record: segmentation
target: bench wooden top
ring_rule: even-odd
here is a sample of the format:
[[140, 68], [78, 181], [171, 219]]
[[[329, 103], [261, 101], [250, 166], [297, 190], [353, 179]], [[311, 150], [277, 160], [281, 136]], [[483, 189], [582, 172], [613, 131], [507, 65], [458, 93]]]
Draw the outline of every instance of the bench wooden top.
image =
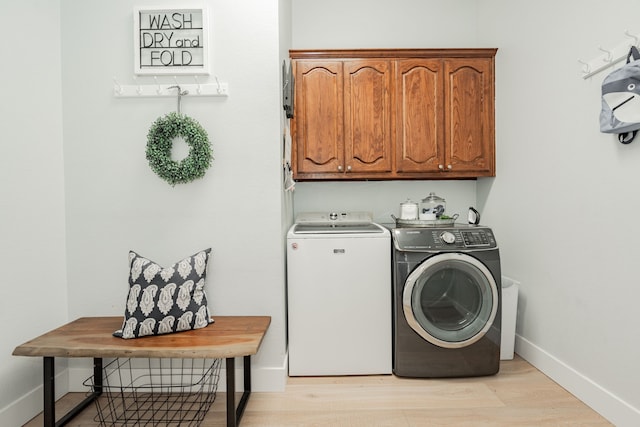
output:
[[204, 328], [176, 333], [132, 339], [124, 339], [112, 336], [113, 332], [122, 326], [123, 316], [114, 317], [83, 317], [33, 339], [15, 348], [12, 355], [21, 356], [62, 357], [133, 357], [170, 358], [226, 358], [253, 355], [257, 353], [271, 320], [270, 316], [214, 316], [215, 322]]

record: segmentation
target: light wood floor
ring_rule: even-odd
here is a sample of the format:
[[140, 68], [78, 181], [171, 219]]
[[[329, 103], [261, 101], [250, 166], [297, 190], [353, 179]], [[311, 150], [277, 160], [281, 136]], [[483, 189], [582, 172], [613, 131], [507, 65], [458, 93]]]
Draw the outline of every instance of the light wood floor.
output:
[[[252, 393], [240, 426], [247, 427], [331, 426], [346, 427], [499, 426], [611, 426], [606, 420], [522, 359], [517, 356], [513, 361], [501, 361], [501, 369], [497, 376], [453, 379], [403, 379], [391, 375], [379, 376], [289, 378], [285, 391], [280, 393]], [[201, 427], [217, 427], [226, 425], [225, 394], [219, 392]], [[67, 425], [73, 427], [90, 427], [99, 425], [94, 419], [96, 411], [92, 405]], [[56, 407], [58, 417], [84, 396], [80, 393], [70, 393], [62, 398]], [[24, 425], [30, 427], [42, 426], [42, 416], [40, 415]]]

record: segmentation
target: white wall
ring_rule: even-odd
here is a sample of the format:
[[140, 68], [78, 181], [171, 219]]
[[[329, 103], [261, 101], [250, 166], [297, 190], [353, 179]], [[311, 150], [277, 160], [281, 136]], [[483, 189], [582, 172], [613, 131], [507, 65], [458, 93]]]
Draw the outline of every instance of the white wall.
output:
[[[229, 98], [183, 97], [181, 111], [199, 121], [209, 134], [215, 159], [203, 179], [184, 185], [171, 186], [151, 172], [145, 157], [146, 133], [155, 119], [176, 109], [176, 98], [116, 99], [112, 93], [114, 75], [121, 84], [133, 84], [132, 5], [130, 1], [62, 0], [62, 75], [65, 152], [69, 317], [122, 314], [127, 290], [127, 253], [131, 248], [166, 266], [203, 248], [213, 247], [207, 285], [210, 309], [214, 315], [272, 315], [272, 323], [255, 361], [254, 390], [283, 389], [286, 372], [284, 366], [285, 354], [284, 273], [281, 166], [279, 27], [278, 1], [207, 1], [211, 13], [212, 76], [200, 79], [200, 83], [215, 82], [214, 75], [229, 85]], [[176, 2], [167, 0], [136, 1], [136, 6], [175, 7]], [[139, 77], [138, 84], [154, 84], [152, 77]], [[178, 83], [194, 83], [193, 78], [177, 77]], [[164, 77], [158, 82], [173, 83], [173, 77]], [[81, 362], [71, 361], [73, 367], [85, 366]], [[73, 374], [71, 388], [80, 380]]]
[[460, 0], [453, 2], [444, 0], [406, 0], [392, 1], [351, 0], [347, 1], [331, 0], [320, 2], [312, 0], [294, 0], [293, 5], [293, 45], [294, 49], [369, 48], [474, 47], [477, 29], [477, 0]]
[[[280, 178], [283, 183], [283, 188], [287, 188], [282, 197], [282, 219], [281, 217], [282, 230], [287, 231], [293, 222], [293, 195], [292, 191], [288, 189], [290, 182], [285, 183], [286, 178], [285, 173], [284, 161], [285, 143], [286, 136], [289, 135], [288, 129], [290, 120], [286, 118], [284, 109], [281, 109], [281, 129], [280, 148], [279, 153], [283, 153], [283, 164], [282, 173]], [[279, 0], [279, 24], [280, 32], [279, 36], [280, 40], [279, 63], [288, 65], [289, 49], [292, 43], [292, 0]], [[282, 244], [283, 256], [285, 263], [281, 266], [286, 272], [286, 232], [282, 234]], [[280, 91], [280, 105], [284, 104], [282, 91]], [[286, 299], [286, 293], [284, 298]]]
[[602, 74], [583, 81], [578, 57], [587, 60], [599, 56], [598, 46], [615, 46], [625, 41], [624, 29], [640, 34], [637, 18], [640, 8], [636, 1], [616, 0], [612, 2], [511, 2], [506, 0], [457, 2], [400, 0], [395, 2], [333, 1], [319, 3], [311, 0], [297, 0], [294, 4], [294, 48], [401, 47], [497, 47], [496, 108], [497, 177], [468, 182], [425, 182], [299, 183], [295, 192], [296, 211], [330, 208], [370, 208], [382, 220], [408, 195], [415, 199], [435, 189], [441, 196], [455, 200], [456, 211], [476, 202], [482, 214], [482, 222], [494, 228], [500, 244], [504, 274], [521, 282], [517, 351], [617, 425], [640, 425], [640, 396], [637, 392], [640, 374], [636, 367], [640, 354], [640, 344], [634, 339], [636, 302], [640, 296], [634, 268], [639, 252], [634, 240], [640, 233], [640, 226], [634, 220], [640, 206], [635, 183], [640, 182], [638, 141], [626, 147], [598, 131], [599, 93]]
[[640, 371], [636, 368], [640, 355], [640, 344], [636, 338], [637, 302], [640, 298], [637, 269], [640, 250], [636, 242], [640, 229], [635, 217], [640, 207], [637, 185], [640, 180], [640, 140], [624, 147], [612, 136], [599, 133], [600, 84], [609, 70], [584, 81], [578, 59], [589, 60], [601, 55], [598, 46], [611, 47], [631, 41], [623, 32], [640, 33], [640, 3], [633, 0], [613, 0], [609, 2], [561, 2], [546, 0], [533, 3], [494, 0], [480, 2], [480, 43], [500, 47], [497, 58], [497, 78], [496, 125], [498, 177], [494, 180], [481, 180], [478, 184], [478, 197], [486, 222], [494, 226], [501, 248], [504, 274], [521, 282], [517, 351], [617, 425], [640, 425]]
[[[3, 326], [0, 350], [0, 426], [18, 426], [34, 415], [33, 406], [42, 408], [41, 394], [30, 392], [42, 389], [42, 359], [11, 356], [13, 349], [24, 342], [47, 331], [53, 325], [64, 323], [67, 318], [67, 295], [65, 261], [65, 239], [63, 153], [60, 75], [59, 1], [46, 0], [26, 0], [18, 2], [4, 2], [2, 9], [3, 22], [0, 28], [0, 55], [3, 59], [0, 69], [0, 121], [2, 154], [0, 158], [0, 256], [3, 273], [2, 296], [0, 300], [0, 322]], [[60, 379], [64, 387], [65, 377]]]
[[[477, 29], [477, 5], [475, 0], [464, 0], [455, 2], [414, 0], [403, 0], [395, 2], [360, 0], [341, 1], [331, 0], [320, 2], [312, 0], [296, 0], [293, 4], [293, 49], [365, 48], [476, 47]], [[393, 223], [390, 214], [399, 215], [399, 204], [409, 198], [417, 202], [433, 192], [446, 199], [448, 214], [458, 213], [465, 219], [468, 207], [476, 204], [476, 181], [384, 181], [380, 182], [302, 182], [297, 184], [294, 196], [295, 211], [350, 211], [357, 210], [372, 211], [375, 221]]]
[[[214, 75], [230, 85], [229, 98], [184, 98], [182, 111], [199, 121], [210, 134], [215, 160], [203, 180], [173, 188], [150, 171], [145, 158], [146, 133], [156, 118], [176, 109], [176, 99], [114, 99], [112, 92], [114, 76], [122, 84], [153, 84], [153, 78], [133, 79], [132, 3], [124, 0], [108, 2], [78, 0], [46, 1], [32, 0], [4, 6], [2, 15], [10, 17], [0, 29], [2, 40], [22, 43], [2, 43], [2, 57], [11, 61], [0, 70], [5, 103], [0, 108], [5, 125], [5, 156], [1, 156], [2, 250], [6, 274], [5, 297], [1, 299], [3, 325], [14, 324], [28, 312], [27, 323], [8, 329], [0, 362], [0, 425], [20, 425], [42, 409], [42, 360], [8, 356], [16, 345], [78, 316], [122, 315], [127, 288], [127, 253], [132, 248], [165, 265], [209, 246], [214, 250], [207, 283], [210, 308], [214, 315], [271, 315], [272, 322], [259, 354], [254, 357], [253, 390], [282, 390], [286, 376], [284, 235], [291, 221], [291, 195], [282, 192], [282, 115], [280, 61], [286, 57], [291, 41], [291, 0], [205, 1], [211, 11], [212, 75], [200, 83], [215, 82]], [[59, 395], [69, 390], [84, 390], [80, 383], [90, 374], [88, 362], [71, 360], [69, 371], [61, 359], [56, 387]], [[175, 7], [175, 1], [136, 1], [136, 6]], [[178, 83], [195, 83], [191, 78], [178, 77]], [[173, 83], [173, 77], [161, 78], [160, 83]]]

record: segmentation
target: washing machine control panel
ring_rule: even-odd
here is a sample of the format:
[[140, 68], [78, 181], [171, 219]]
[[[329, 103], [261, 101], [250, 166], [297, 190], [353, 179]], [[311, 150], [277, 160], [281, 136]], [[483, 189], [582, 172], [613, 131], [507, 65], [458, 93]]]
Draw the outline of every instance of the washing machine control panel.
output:
[[495, 246], [495, 240], [493, 237], [492, 233], [488, 233], [482, 230], [476, 231], [461, 231], [461, 235], [463, 239], [464, 243], [466, 247], [485, 247]]
[[481, 228], [452, 227], [450, 228], [397, 228], [392, 231], [394, 243], [397, 249], [410, 251], [452, 249], [458, 250], [473, 249], [496, 248], [497, 244], [491, 229], [485, 227]]
[[439, 236], [442, 241], [446, 244], [454, 244], [456, 240], [456, 235], [449, 231], [444, 231]]

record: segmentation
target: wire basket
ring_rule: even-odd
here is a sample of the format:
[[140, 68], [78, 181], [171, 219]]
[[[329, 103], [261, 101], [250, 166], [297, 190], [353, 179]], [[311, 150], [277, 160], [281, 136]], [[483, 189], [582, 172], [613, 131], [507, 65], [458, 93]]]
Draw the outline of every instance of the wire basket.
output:
[[[102, 395], [96, 401], [97, 415], [94, 420], [102, 426], [185, 426], [192, 427], [199, 426], [215, 399], [221, 364], [220, 359], [128, 359], [116, 358], [103, 367]], [[93, 376], [84, 381], [84, 385], [100, 390]]]

